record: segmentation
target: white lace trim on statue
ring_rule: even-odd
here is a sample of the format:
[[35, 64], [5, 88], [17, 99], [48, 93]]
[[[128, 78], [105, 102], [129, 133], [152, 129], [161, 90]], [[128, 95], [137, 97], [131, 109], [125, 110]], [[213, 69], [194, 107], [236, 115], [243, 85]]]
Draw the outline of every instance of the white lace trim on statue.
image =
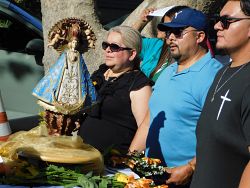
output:
[[57, 101], [60, 103], [64, 104], [73, 105], [77, 104], [81, 101], [80, 96], [80, 86], [79, 59], [79, 53], [76, 53], [72, 51], [69, 51], [67, 54], [67, 67], [64, 72], [61, 84], [62, 84], [60, 87], [58, 96]]

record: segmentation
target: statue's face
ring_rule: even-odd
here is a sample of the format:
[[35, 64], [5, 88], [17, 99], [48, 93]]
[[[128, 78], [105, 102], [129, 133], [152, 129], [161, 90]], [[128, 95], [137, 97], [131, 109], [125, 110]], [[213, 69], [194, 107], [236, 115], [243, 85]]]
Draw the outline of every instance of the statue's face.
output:
[[78, 41], [74, 39], [75, 40], [72, 40], [71, 44], [73, 49], [75, 49], [77, 46], [78, 45]]

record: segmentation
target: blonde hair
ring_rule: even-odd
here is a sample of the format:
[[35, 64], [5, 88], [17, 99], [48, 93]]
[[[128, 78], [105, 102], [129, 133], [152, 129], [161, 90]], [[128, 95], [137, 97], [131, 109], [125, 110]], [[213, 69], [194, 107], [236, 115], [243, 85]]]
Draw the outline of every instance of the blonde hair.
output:
[[136, 30], [131, 27], [127, 26], [115, 26], [108, 31], [107, 36], [112, 32], [115, 32], [120, 34], [122, 39], [123, 44], [127, 47], [135, 50], [136, 51], [136, 55], [133, 61], [133, 65], [132, 63], [133, 69], [139, 69], [140, 63], [140, 59], [139, 55], [141, 51], [142, 45], [142, 41], [141, 34]]

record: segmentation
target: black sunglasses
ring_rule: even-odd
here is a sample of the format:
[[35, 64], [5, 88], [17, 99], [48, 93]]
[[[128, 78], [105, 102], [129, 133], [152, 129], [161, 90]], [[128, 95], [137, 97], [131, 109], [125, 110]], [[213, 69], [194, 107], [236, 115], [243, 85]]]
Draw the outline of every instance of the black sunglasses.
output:
[[231, 17], [223, 16], [220, 16], [216, 17], [216, 23], [220, 22], [223, 29], [228, 29], [231, 23], [232, 23], [243, 20], [250, 19], [250, 18], [239, 18]]
[[187, 28], [180, 28], [176, 29], [172, 29], [165, 31], [166, 35], [166, 38], [169, 38], [171, 34], [174, 34], [176, 38], [181, 38], [186, 34], [192, 31], [198, 31], [196, 30], [184, 30]]
[[124, 47], [122, 47], [116, 44], [112, 43], [102, 42], [102, 49], [105, 50], [109, 47], [112, 53], [113, 52], [117, 52], [125, 50], [132, 50], [132, 48]]

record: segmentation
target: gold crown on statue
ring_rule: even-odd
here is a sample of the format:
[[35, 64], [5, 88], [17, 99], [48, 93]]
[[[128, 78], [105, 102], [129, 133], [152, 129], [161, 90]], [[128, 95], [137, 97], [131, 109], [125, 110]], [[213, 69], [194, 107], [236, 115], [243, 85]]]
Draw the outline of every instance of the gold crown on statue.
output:
[[95, 47], [95, 43], [96, 39], [95, 35], [91, 27], [87, 22], [82, 19], [76, 18], [68, 18], [58, 21], [50, 30], [48, 36], [48, 47], [52, 47], [56, 50], [61, 53], [63, 51], [68, 48], [68, 44], [73, 38], [77, 38], [79, 42], [78, 51], [82, 53], [88, 51], [88, 49], [93, 48]]

